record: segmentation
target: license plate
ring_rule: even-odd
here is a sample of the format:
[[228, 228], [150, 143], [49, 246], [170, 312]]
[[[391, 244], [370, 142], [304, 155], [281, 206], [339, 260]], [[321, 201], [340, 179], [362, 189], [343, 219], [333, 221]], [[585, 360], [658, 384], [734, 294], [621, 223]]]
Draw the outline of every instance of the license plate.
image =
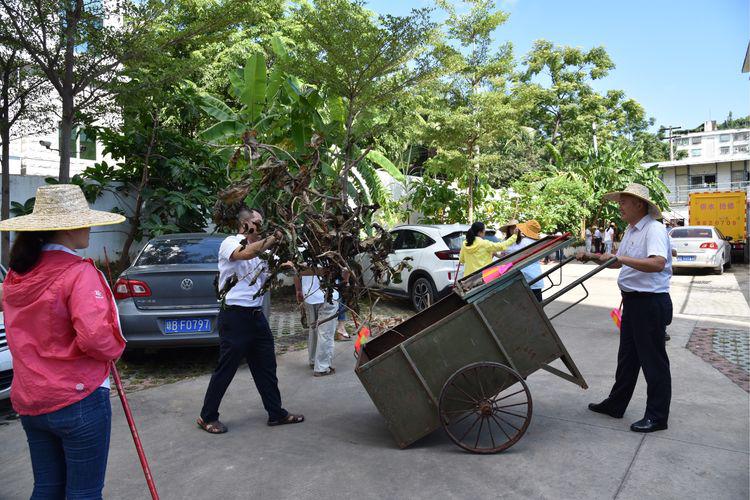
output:
[[695, 261], [696, 257], [694, 256], [678, 256], [677, 259], [679, 261]]
[[183, 318], [181, 319], [174, 319], [164, 320], [164, 333], [167, 334], [192, 333], [207, 333], [212, 331], [210, 318]]

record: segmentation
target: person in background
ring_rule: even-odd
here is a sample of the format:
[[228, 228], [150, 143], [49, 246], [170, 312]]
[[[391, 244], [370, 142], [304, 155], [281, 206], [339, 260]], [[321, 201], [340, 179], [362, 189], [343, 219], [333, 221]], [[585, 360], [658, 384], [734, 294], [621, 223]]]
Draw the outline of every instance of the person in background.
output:
[[320, 377], [335, 374], [335, 369], [332, 365], [335, 347], [334, 339], [339, 309], [339, 292], [334, 289], [330, 298], [326, 298], [326, 291], [321, 288], [320, 279], [315, 270], [306, 270], [294, 278], [296, 297], [298, 302], [303, 304], [308, 325], [308, 358], [310, 367], [314, 369], [313, 376]]
[[338, 306], [338, 311], [336, 331], [335, 338], [336, 341], [348, 341], [352, 340], [351, 335], [347, 332], [346, 327], [346, 306], [343, 300], [339, 297]]
[[459, 254], [459, 262], [465, 265], [464, 275], [467, 276], [491, 263], [495, 253], [505, 250], [516, 241], [517, 236], [513, 234], [507, 239], [501, 242], [494, 243], [484, 239], [485, 231], [485, 225], [481, 222], [474, 222], [467, 232]]
[[585, 230], [585, 248], [587, 253], [591, 253], [592, 249], [592, 237], [593, 235], [591, 230], [588, 226]]
[[11, 388], [11, 402], [21, 421], [28, 440], [34, 479], [32, 498], [74, 498], [101, 499], [107, 464], [111, 427], [110, 385], [109, 378], [111, 362], [119, 358], [125, 347], [114, 299], [106, 280], [90, 259], [82, 259], [75, 251], [89, 247], [90, 227], [121, 223], [126, 219], [119, 214], [90, 210], [80, 186], [61, 184], [40, 187], [37, 191], [33, 214], [0, 221], [0, 231], [17, 231], [10, 254], [9, 271], [4, 283], [3, 306], [7, 340], [13, 359], [14, 376]]
[[609, 227], [605, 231], [604, 235], [604, 239], [605, 253], [612, 253], [613, 243], [614, 243], [615, 227], [615, 223], [610, 223]]
[[598, 227], [594, 225], [593, 245], [594, 249], [594, 253], [602, 253], [602, 234]]
[[[516, 232], [517, 238], [517, 242], [506, 249], [506, 253], [512, 253], [522, 249], [532, 244], [540, 239], [541, 227], [538, 221], [532, 219], [528, 221], [518, 224]], [[523, 268], [522, 272], [527, 282], [530, 282], [542, 273], [540, 261], [535, 262]], [[542, 302], [542, 290], [544, 286], [543, 279], [530, 286], [530, 287], [538, 301]]]
[[503, 238], [506, 239], [510, 238], [514, 234], [516, 233], [516, 227], [519, 221], [514, 218], [512, 218], [499, 228], [499, 232], [503, 234]]

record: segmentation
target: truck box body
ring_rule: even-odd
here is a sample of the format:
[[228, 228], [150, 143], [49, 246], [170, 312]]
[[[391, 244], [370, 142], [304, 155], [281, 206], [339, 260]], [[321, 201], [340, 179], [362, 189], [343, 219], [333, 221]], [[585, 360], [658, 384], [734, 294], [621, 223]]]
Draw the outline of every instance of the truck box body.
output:
[[726, 236], [731, 236], [732, 254], [746, 261], [748, 244], [747, 194], [745, 190], [734, 190], [730, 191], [690, 192], [689, 203], [689, 225], [703, 225], [714, 226]]

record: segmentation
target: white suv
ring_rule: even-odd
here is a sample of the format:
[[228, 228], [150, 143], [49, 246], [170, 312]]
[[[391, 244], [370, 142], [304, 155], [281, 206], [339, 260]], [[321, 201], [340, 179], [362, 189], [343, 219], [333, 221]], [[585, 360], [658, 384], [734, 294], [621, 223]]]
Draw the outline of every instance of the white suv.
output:
[[[421, 311], [450, 292], [456, 277], [460, 249], [465, 237], [465, 233], [471, 226], [463, 224], [443, 225], [416, 225], [400, 225], [390, 231], [394, 241], [393, 246], [394, 252], [388, 256], [389, 265], [394, 267], [406, 257], [410, 257], [411, 270], [405, 268], [401, 273], [401, 282], [375, 283], [367, 265], [363, 262], [363, 275], [366, 286], [381, 288], [388, 294], [408, 298], [417, 311]], [[463, 266], [459, 272], [459, 280], [463, 273]], [[488, 235], [493, 235], [494, 231], [488, 231]]]

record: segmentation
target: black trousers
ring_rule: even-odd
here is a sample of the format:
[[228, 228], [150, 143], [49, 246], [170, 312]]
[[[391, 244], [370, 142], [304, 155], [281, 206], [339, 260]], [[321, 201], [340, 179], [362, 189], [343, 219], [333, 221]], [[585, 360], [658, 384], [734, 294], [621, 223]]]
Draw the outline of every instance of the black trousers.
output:
[[669, 362], [665, 345], [666, 326], [670, 324], [672, 319], [672, 302], [668, 293], [655, 293], [623, 292], [623, 311], [615, 382], [608, 399], [608, 405], [615, 413], [624, 413], [629, 403], [636, 385], [640, 369], [642, 369], [647, 383], [647, 400], [645, 417], [660, 422], [667, 423], [671, 397], [671, 378]]
[[249, 308], [234, 306], [228, 306], [220, 311], [218, 318], [218, 325], [220, 340], [220, 355], [218, 365], [213, 373], [207, 389], [200, 417], [206, 422], [218, 420], [220, 403], [240, 364], [243, 360], [247, 362], [255, 384], [271, 421], [283, 419], [289, 414], [282, 407], [276, 372], [276, 362], [273, 336], [261, 308]]
[[593, 237], [593, 249], [594, 253], [602, 253], [602, 238]]

